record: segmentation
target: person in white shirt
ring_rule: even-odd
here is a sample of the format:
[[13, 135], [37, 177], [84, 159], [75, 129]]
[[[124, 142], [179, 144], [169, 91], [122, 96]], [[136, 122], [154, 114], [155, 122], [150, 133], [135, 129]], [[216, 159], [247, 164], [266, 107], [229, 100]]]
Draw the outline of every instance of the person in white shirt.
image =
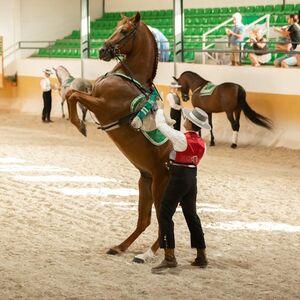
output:
[[168, 126], [165, 119], [161, 103], [158, 101], [158, 109], [156, 113], [155, 119], [157, 127], [170, 141], [173, 145], [173, 149], [170, 153], [169, 157], [170, 161], [169, 170], [169, 181], [162, 199], [159, 220], [159, 231], [160, 248], [164, 248], [165, 257], [161, 264], [151, 269], [153, 273], [169, 268], [173, 268], [177, 266], [177, 261], [175, 257], [175, 248], [174, 225], [172, 218], [179, 203], [181, 207], [190, 232], [191, 247], [197, 249], [197, 256], [191, 265], [202, 268], [205, 268], [208, 264], [205, 251], [206, 245], [200, 219], [197, 213], [196, 207], [197, 185], [197, 166], [204, 155], [206, 150], [206, 145], [204, 140], [200, 137], [198, 133], [201, 128], [211, 129], [208, 120], [208, 114], [199, 108], [189, 109], [183, 109], [183, 115], [185, 119], [184, 126], [186, 133], [183, 133]]
[[176, 122], [173, 126], [174, 129], [179, 130], [180, 130], [181, 124], [181, 103], [179, 95], [179, 88], [182, 87], [175, 82], [172, 82], [170, 86], [170, 91], [167, 95], [167, 99], [169, 103], [170, 107], [170, 118], [176, 121]]
[[51, 92], [52, 86], [50, 80], [50, 75], [52, 74], [51, 70], [47, 69], [45, 69], [44, 72], [44, 77], [40, 82], [40, 84], [43, 94], [42, 93], [44, 108], [43, 106], [42, 117], [42, 121], [46, 123], [53, 122], [50, 118], [50, 116], [52, 105], [52, 96]]

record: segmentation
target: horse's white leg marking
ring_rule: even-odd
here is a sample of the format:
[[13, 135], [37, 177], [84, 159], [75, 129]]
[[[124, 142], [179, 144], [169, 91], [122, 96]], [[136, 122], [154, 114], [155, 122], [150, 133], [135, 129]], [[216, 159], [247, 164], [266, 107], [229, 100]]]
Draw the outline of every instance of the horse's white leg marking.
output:
[[238, 140], [238, 131], [233, 131], [232, 140], [232, 144], [237, 144]]
[[139, 263], [143, 263], [151, 261], [155, 256], [155, 254], [151, 249], [151, 248], [144, 253], [140, 254], [136, 256], [135, 256], [133, 261]]

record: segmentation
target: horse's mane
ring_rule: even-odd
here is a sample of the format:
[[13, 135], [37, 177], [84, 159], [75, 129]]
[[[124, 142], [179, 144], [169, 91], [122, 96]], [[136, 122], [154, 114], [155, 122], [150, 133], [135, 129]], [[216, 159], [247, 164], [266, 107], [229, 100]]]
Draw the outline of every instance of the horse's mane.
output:
[[200, 78], [198, 77], [202, 78], [196, 73], [191, 71], [186, 71], [181, 74], [182, 75], [189, 75], [194, 76]]
[[208, 83], [208, 80], [207, 80], [196, 73], [191, 71], [187, 71], [183, 72], [180, 76], [185, 75], [187, 75], [199, 80], [203, 81], [207, 81]]
[[154, 66], [153, 71], [151, 76], [151, 80], [150, 84], [152, 84], [155, 77], [156, 77], [158, 65], [158, 50], [157, 43], [155, 39], [153, 34], [152, 33], [146, 25], [146, 24], [142, 22], [142, 23], [146, 28], [146, 29], [150, 34], [152, 42], [152, 43], [154, 46], [154, 53], [155, 57], [154, 62]]
[[69, 74], [71, 73], [63, 66], [61, 65], [57, 67], [57, 69], [60, 68], [67, 72]]

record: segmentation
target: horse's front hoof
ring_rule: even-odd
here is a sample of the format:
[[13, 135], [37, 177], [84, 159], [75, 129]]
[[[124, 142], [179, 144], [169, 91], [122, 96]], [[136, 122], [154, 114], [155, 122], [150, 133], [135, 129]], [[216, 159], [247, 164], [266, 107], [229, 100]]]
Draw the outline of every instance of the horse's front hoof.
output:
[[211, 143], [210, 141], [210, 146], [215, 146], [215, 142], [213, 140]]
[[106, 254], [113, 255], [117, 255], [121, 253], [122, 252], [114, 248], [110, 248], [106, 253]]
[[134, 257], [132, 261], [135, 263], [137, 263], [141, 264], [145, 263], [145, 260], [141, 258], [137, 257]]
[[63, 113], [62, 118], [65, 118], [65, 115]]
[[231, 143], [231, 148], [234, 149], [238, 148], [237, 147], [237, 144], [233, 143], [232, 145]]

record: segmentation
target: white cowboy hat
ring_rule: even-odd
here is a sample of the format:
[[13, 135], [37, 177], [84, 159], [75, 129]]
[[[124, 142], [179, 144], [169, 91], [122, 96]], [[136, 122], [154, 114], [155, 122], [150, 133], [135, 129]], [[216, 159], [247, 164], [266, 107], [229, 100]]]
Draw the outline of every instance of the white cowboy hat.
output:
[[210, 129], [212, 128], [208, 122], [208, 116], [206, 112], [201, 109], [197, 107], [193, 109], [193, 110], [185, 108], [182, 109], [183, 115], [185, 117], [191, 121], [192, 123], [201, 128]]
[[173, 88], [181, 88], [181, 84], [180, 86], [177, 82], [171, 82], [170, 87]]
[[42, 72], [49, 74], [49, 75], [53, 73], [52, 72], [50, 69], [46, 69]]

